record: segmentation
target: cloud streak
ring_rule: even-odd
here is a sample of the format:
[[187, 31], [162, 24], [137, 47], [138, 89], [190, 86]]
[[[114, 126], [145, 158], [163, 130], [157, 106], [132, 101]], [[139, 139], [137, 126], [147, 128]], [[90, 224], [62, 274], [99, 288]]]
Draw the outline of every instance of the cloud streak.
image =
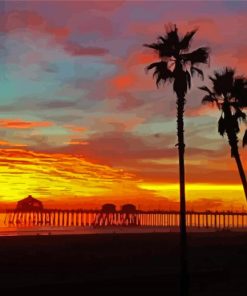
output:
[[13, 129], [25, 129], [40, 128], [53, 126], [53, 124], [52, 122], [44, 121], [40, 122], [34, 121], [26, 121], [19, 119], [1, 119], [0, 122], [0, 128]]

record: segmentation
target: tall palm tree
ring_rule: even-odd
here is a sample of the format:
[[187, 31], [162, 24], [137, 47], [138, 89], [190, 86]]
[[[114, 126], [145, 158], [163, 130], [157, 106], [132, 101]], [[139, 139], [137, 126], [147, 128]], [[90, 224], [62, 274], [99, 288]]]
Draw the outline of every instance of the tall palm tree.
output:
[[209, 48], [203, 47], [197, 49], [191, 52], [188, 52], [192, 39], [196, 32], [196, 30], [189, 32], [182, 38], [178, 35], [178, 30], [175, 24], [167, 27], [165, 36], [159, 36], [156, 43], [144, 44], [144, 46], [155, 50], [159, 57], [159, 61], [151, 64], [146, 67], [147, 71], [153, 69], [153, 75], [156, 80], [157, 88], [162, 83], [169, 82], [173, 83], [173, 89], [177, 97], [177, 132], [178, 144], [175, 145], [178, 147], [179, 163], [180, 195], [180, 232], [181, 254], [181, 295], [188, 295], [188, 282], [187, 259], [187, 245], [186, 222], [186, 209], [185, 186], [185, 180], [184, 157], [185, 150], [184, 135], [184, 121], [183, 119], [185, 103], [186, 102], [185, 97], [188, 90], [191, 86], [191, 76], [196, 73], [203, 79], [203, 74], [202, 70], [198, 68], [198, 64], [205, 64], [208, 62], [209, 52]]
[[[210, 103], [214, 103], [222, 113], [218, 122], [218, 131], [221, 136], [227, 135], [229, 144], [231, 148], [231, 157], [235, 158], [242, 183], [246, 199], [247, 201], [247, 183], [245, 174], [238, 150], [238, 141], [239, 143], [238, 135], [240, 131], [240, 127], [239, 124], [243, 121], [247, 122], [247, 115], [242, 111], [247, 105], [247, 78], [235, 75], [235, 70], [230, 68], [226, 68], [220, 72], [215, 71], [214, 77], [210, 76], [209, 77], [213, 84], [212, 91], [206, 86], [200, 87], [200, 89], [207, 92], [202, 101], [203, 104]], [[243, 146], [247, 145], [247, 130], [246, 128], [243, 139]]]

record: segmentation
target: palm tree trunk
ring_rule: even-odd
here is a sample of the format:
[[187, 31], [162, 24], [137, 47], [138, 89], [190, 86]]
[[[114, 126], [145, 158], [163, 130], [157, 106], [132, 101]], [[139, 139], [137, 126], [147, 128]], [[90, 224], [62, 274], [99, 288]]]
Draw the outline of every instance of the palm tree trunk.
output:
[[184, 296], [188, 296], [189, 284], [188, 270], [187, 257], [187, 244], [186, 221], [186, 210], [185, 187], [185, 178], [184, 155], [185, 151], [184, 136], [184, 123], [183, 119], [185, 102], [185, 97], [178, 97], [176, 104], [177, 104], [177, 134], [178, 142], [177, 147], [178, 145], [179, 163], [179, 169], [180, 191], [180, 252], [181, 252], [180, 256], [181, 270], [180, 295]]
[[238, 150], [236, 150], [238, 151], [233, 153], [233, 157], [235, 158], [237, 165], [239, 173], [242, 183], [245, 195], [246, 200], [247, 202], [247, 182], [245, 174], [242, 163], [240, 157]]
[[224, 110], [228, 125], [226, 131], [228, 137], [228, 141], [231, 148], [231, 156], [235, 158], [237, 165], [239, 173], [242, 183], [245, 195], [246, 201], [247, 199], [247, 182], [245, 174], [242, 163], [240, 157], [238, 149], [238, 138], [236, 133], [234, 129], [233, 128], [234, 123], [232, 121], [232, 117], [229, 105], [225, 105], [224, 108]]

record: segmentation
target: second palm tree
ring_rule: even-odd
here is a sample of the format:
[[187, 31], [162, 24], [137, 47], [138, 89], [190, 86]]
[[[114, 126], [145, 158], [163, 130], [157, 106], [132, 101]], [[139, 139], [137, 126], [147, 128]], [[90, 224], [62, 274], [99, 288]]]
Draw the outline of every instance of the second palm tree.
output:
[[[240, 157], [238, 146], [238, 134], [240, 131], [239, 123], [243, 121], [247, 122], [247, 115], [243, 112], [243, 108], [247, 108], [247, 78], [240, 76], [235, 76], [235, 72], [232, 68], [227, 68], [222, 71], [217, 71], [214, 73], [214, 77], [210, 76], [209, 77], [213, 84], [213, 87], [211, 91], [207, 86], [200, 87], [200, 89], [207, 92], [207, 95], [203, 97], [202, 103], [215, 103], [221, 112], [220, 118], [218, 122], [218, 131], [221, 136], [227, 135], [229, 144], [231, 148], [231, 156], [235, 158], [239, 173], [242, 183], [245, 195], [247, 201], [247, 182], [242, 163]], [[247, 131], [246, 129], [243, 139], [243, 146], [247, 145]]]

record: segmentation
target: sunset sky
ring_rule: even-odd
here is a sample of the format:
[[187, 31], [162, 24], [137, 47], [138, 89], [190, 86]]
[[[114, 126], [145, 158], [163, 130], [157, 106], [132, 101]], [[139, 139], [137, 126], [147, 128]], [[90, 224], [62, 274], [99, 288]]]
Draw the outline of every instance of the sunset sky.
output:
[[[218, 110], [201, 104], [203, 93], [197, 87], [209, 83], [207, 76], [227, 65], [236, 68], [238, 74], [247, 74], [247, 2], [227, 1], [157, 1], [89, 1], [0, 1], [0, 16], [0, 207], [9, 206], [30, 194], [43, 201], [46, 207], [97, 207], [106, 202], [113, 202], [120, 205], [126, 202], [133, 202], [140, 208], [178, 209], [178, 162], [176, 145], [176, 98], [170, 85], [157, 89], [150, 73], [145, 73], [145, 66], [156, 60], [156, 55], [142, 45], [155, 41], [158, 35], [164, 34], [164, 25], [170, 22], [176, 23], [181, 34], [198, 27], [192, 48], [209, 45], [212, 51], [209, 66], [204, 66], [205, 81], [194, 78], [192, 90], [188, 92], [185, 116], [187, 201], [189, 209], [247, 209], [245, 198], [235, 162], [231, 157], [227, 139], [219, 136], [217, 129]], [[247, 168], [247, 149], [240, 144], [240, 153], [246, 171]]]

